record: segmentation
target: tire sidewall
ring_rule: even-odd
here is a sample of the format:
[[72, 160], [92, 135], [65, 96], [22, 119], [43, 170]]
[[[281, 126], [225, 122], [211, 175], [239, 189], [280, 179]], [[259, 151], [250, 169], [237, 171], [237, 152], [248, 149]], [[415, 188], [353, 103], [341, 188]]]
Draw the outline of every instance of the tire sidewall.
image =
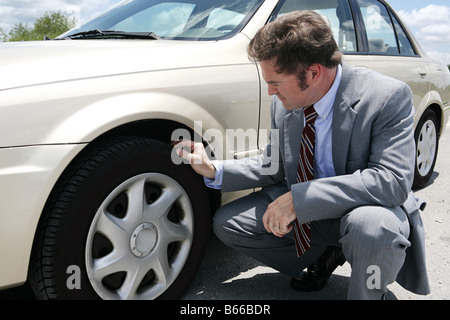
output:
[[[415, 161], [414, 172], [414, 179], [413, 188], [421, 188], [425, 186], [429, 181], [433, 173], [437, 158], [439, 146], [439, 126], [437, 118], [434, 112], [428, 109], [423, 115], [420, 120], [417, 126], [415, 131], [414, 136], [416, 147]], [[432, 164], [428, 173], [424, 176], [421, 175], [418, 169], [418, 161], [417, 163], [418, 155], [418, 148], [419, 138], [424, 125], [429, 120], [433, 121], [436, 131], [436, 139], [435, 156]]]
[[[128, 147], [124, 147], [128, 142], [119, 143], [123, 150], [119, 153], [113, 154], [101, 160], [95, 160], [105, 147], [97, 149], [90, 154], [91, 161], [98, 162], [98, 166], [91, 174], [86, 176], [85, 180], [76, 193], [62, 223], [60, 233], [61, 237], [60, 242], [56, 247], [60, 258], [59, 263], [55, 263], [62, 278], [57, 281], [60, 285], [61, 297], [67, 299], [99, 299], [91, 285], [86, 272], [85, 255], [87, 236], [97, 209], [110, 193], [119, 185], [130, 178], [144, 173], [155, 172], [169, 176], [178, 182], [188, 195], [193, 210], [194, 230], [193, 240], [188, 258], [181, 272], [174, 282], [159, 298], [164, 299], [176, 299], [190, 283], [202, 258], [208, 236], [209, 224], [209, 204], [203, 180], [187, 165], [182, 164], [178, 165], [173, 164], [170, 157], [170, 148], [167, 144], [157, 143], [138, 138], [130, 141], [139, 141], [139, 143], [133, 143]], [[70, 266], [78, 266], [81, 271], [81, 284], [80, 289], [68, 289], [66, 282], [69, 276], [66, 269]]]

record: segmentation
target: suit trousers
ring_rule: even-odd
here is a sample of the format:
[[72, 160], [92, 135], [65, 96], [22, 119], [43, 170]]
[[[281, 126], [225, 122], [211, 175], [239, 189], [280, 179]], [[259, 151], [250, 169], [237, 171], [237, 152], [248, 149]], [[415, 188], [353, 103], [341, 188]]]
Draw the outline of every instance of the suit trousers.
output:
[[285, 183], [264, 188], [227, 204], [223, 206], [216, 212], [214, 220], [214, 231], [218, 238], [225, 244], [291, 277], [297, 277], [307, 267], [320, 257], [328, 246], [341, 246], [346, 260], [350, 263], [352, 270], [350, 278], [347, 299], [380, 299], [386, 291], [389, 284], [395, 281], [396, 277], [404, 262], [406, 248], [410, 246], [408, 239], [409, 233], [409, 224], [405, 213], [400, 207], [390, 208], [378, 206], [363, 206], [354, 209], [341, 218], [316, 221], [311, 222], [311, 247], [302, 257], [297, 257], [293, 235], [293, 231], [281, 238], [269, 233], [264, 227], [262, 218], [269, 204], [277, 198], [288, 191]]

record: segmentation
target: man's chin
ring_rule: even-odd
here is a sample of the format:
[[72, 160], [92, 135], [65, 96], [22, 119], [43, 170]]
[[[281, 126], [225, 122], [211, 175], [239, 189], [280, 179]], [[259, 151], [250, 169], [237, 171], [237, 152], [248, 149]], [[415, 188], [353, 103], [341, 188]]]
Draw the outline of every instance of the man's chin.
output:
[[289, 103], [287, 99], [283, 98], [282, 98], [279, 96], [277, 96], [280, 101], [285, 109], [290, 110], [294, 110], [298, 107], [292, 105], [292, 104]]
[[294, 106], [283, 101], [282, 104], [285, 109], [291, 111], [297, 109], [299, 108], [295, 106]]

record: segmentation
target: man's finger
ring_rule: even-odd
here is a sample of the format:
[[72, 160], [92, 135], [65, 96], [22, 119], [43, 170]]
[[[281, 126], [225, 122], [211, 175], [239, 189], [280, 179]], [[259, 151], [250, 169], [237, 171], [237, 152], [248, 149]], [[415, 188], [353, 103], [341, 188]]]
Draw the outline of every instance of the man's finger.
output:
[[187, 160], [188, 160], [189, 164], [200, 164], [202, 163], [201, 158], [200, 158], [194, 154], [182, 148], [176, 151], [178, 151], [178, 155], [183, 158]]
[[179, 148], [185, 148], [191, 150], [195, 149], [194, 148], [195, 142], [190, 140], [179, 140], [181, 141], [176, 141], [172, 142], [172, 146]]
[[288, 224], [290, 225], [280, 227], [280, 234], [286, 235], [287, 234], [292, 230], [292, 225]]

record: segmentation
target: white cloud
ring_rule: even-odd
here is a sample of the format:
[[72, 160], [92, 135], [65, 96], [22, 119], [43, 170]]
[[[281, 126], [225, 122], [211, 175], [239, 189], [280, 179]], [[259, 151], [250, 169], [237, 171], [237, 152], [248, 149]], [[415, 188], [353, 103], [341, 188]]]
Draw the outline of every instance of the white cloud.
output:
[[450, 7], [438, 5], [429, 5], [419, 10], [415, 9], [410, 12], [402, 10], [398, 13], [405, 22], [412, 28], [417, 29], [416, 36], [428, 42], [438, 43], [449, 42], [450, 40], [450, 19], [449, 21], [450, 13]]
[[439, 24], [435, 24], [422, 27], [417, 33], [418, 37], [425, 40], [427, 42], [439, 44], [445, 43], [449, 43], [450, 41], [450, 23], [444, 24], [445, 23], [441, 23]]
[[436, 5], [431, 4], [421, 9], [414, 9], [411, 11], [400, 10], [398, 13], [402, 20], [406, 22], [409, 27], [414, 31], [415, 36], [425, 51], [431, 56], [447, 64], [450, 64], [450, 51], [450, 6]]

